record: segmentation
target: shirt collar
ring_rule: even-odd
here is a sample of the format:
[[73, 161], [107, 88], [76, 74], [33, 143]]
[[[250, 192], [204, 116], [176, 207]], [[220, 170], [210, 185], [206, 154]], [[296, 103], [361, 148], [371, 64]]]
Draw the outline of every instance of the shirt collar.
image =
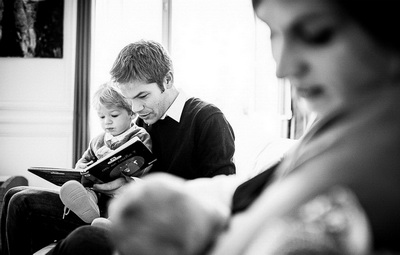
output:
[[183, 91], [179, 89], [179, 93], [178, 95], [172, 104], [166, 112], [161, 119], [163, 119], [167, 116], [168, 116], [173, 119], [177, 122], [179, 123], [183, 110], [185, 104], [188, 98], [187, 94], [183, 92]]
[[105, 133], [104, 140], [106, 142], [111, 142], [111, 144], [122, 141], [125, 137], [133, 132], [137, 127], [131, 123], [131, 127], [122, 133], [116, 136], [114, 136], [109, 133]]

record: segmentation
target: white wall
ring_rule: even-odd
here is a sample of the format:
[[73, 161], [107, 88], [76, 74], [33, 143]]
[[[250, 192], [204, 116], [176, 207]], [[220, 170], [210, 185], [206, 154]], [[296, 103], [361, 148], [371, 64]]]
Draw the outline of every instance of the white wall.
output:
[[35, 58], [31, 59], [17, 58], [0, 58], [0, 175], [21, 175], [27, 178], [30, 186], [39, 186], [53, 188], [57, 187], [26, 171], [29, 166], [43, 166], [72, 167], [72, 139], [74, 79], [76, 28], [76, 6], [77, 0], [69, 0], [65, 1], [64, 17], [64, 53], [62, 59], [47, 59]]

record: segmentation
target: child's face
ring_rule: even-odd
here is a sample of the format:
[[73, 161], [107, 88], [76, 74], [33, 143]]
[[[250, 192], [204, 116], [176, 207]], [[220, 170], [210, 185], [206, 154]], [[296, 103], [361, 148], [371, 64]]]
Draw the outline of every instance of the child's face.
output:
[[129, 114], [127, 110], [113, 106], [108, 106], [100, 105], [97, 111], [101, 126], [104, 131], [114, 136], [118, 135], [130, 128], [131, 122], [133, 116]]

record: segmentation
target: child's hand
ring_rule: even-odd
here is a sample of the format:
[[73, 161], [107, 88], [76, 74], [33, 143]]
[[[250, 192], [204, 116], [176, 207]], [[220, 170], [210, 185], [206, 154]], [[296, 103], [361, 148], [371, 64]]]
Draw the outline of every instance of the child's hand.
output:
[[111, 149], [106, 146], [104, 146], [100, 148], [96, 151], [96, 156], [99, 158], [101, 158], [110, 153], [114, 151], [114, 150]]
[[75, 167], [75, 169], [84, 169], [86, 168], [94, 162], [92, 161], [88, 162], [78, 162]]

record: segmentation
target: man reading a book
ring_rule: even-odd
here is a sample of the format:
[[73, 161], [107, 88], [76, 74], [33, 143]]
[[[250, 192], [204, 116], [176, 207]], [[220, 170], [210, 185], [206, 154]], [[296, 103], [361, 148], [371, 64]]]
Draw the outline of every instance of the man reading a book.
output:
[[[132, 111], [140, 117], [137, 122], [138, 126], [145, 128], [152, 138], [153, 146], [153, 152], [157, 159], [150, 172], [166, 172], [188, 180], [203, 177], [212, 177], [218, 175], [230, 175], [236, 172], [233, 157], [235, 149], [233, 129], [219, 108], [194, 97], [189, 97], [175, 87], [172, 62], [166, 50], [158, 43], [151, 41], [141, 41], [127, 45], [119, 54], [111, 70], [112, 79], [125, 97], [132, 102]], [[62, 220], [64, 206], [60, 200], [58, 191], [19, 187], [10, 190], [5, 197], [2, 215], [1, 232], [2, 243], [6, 248], [3, 254], [31, 254], [52, 242], [66, 237], [70, 232], [80, 226], [86, 224], [74, 214], [69, 214]], [[113, 195], [130, 180], [121, 177], [111, 182], [102, 184], [94, 184], [93, 189], [100, 193]]]

